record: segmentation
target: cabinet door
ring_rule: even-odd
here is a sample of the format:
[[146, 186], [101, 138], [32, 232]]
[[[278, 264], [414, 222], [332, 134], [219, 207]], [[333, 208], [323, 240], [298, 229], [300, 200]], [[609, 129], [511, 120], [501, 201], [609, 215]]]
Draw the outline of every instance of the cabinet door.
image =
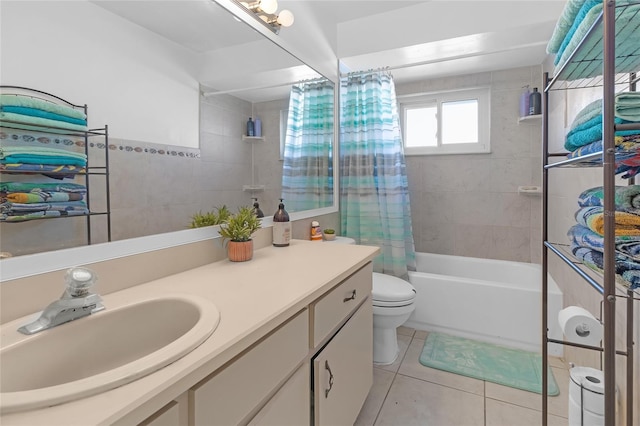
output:
[[309, 363], [305, 363], [296, 372], [271, 399], [263, 409], [249, 422], [248, 426], [308, 426], [310, 423], [310, 370]]
[[184, 419], [181, 420], [179, 405], [177, 401], [171, 401], [171, 402], [154, 414], [138, 425], [141, 426], [179, 426], [185, 424]]
[[327, 345], [313, 360], [314, 378], [314, 425], [349, 425], [354, 423], [358, 415], [371, 387], [373, 379], [373, 367], [372, 350], [373, 344], [372, 307], [370, 297], [363, 304]]
[[281, 384], [303, 361], [308, 354], [308, 339], [309, 319], [308, 310], [305, 309], [230, 364], [209, 378], [204, 380], [189, 391], [191, 416], [196, 426], [234, 425], [246, 423], [253, 410], [257, 410]]

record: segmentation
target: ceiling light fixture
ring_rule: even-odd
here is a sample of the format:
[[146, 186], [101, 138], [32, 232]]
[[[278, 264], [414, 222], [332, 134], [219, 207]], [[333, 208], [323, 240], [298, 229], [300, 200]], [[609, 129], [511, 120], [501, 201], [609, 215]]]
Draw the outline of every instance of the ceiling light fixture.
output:
[[253, 14], [257, 18], [276, 34], [278, 34], [281, 27], [288, 27], [292, 25], [294, 21], [294, 16], [292, 12], [288, 10], [283, 10], [278, 13], [277, 12], [278, 5], [277, 0], [256, 0], [258, 1], [249, 2], [239, 1], [238, 3]]

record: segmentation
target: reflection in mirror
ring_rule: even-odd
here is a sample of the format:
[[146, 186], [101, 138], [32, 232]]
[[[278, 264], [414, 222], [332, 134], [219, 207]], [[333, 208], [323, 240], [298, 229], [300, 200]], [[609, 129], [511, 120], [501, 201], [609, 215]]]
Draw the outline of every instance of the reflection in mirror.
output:
[[[312, 141], [302, 154], [292, 152], [289, 179], [284, 197], [289, 212], [334, 206], [332, 161], [334, 88], [331, 82], [321, 84], [322, 76], [211, 0], [149, 2], [111, 1], [85, 1], [11, 2], [4, 5], [1, 18], [2, 40], [2, 84], [18, 84], [51, 92], [80, 104], [87, 103], [90, 127], [109, 125], [109, 163], [112, 235], [113, 241], [189, 229], [193, 215], [225, 205], [232, 210], [257, 198], [266, 217], [272, 216], [283, 193], [283, 166], [288, 162], [280, 158], [281, 132], [291, 132], [291, 140]], [[18, 255], [55, 250], [87, 244], [85, 220], [72, 218], [1, 225], [0, 251]], [[315, 109], [317, 122], [310, 127], [307, 120], [281, 122], [281, 115], [289, 115], [289, 101], [294, 84], [298, 89], [313, 85], [322, 88], [323, 107]], [[261, 119], [262, 139], [246, 139], [246, 124], [249, 117]], [[91, 230], [93, 242], [107, 242], [105, 223], [95, 219]], [[104, 161], [101, 141], [90, 142], [89, 161], [99, 165]], [[97, 185], [91, 188], [94, 207], [104, 208], [104, 190]], [[317, 174], [305, 177], [316, 185], [308, 192], [298, 179], [310, 170]], [[66, 55], [53, 47], [87, 42], [87, 49], [83, 44]], [[190, 136], [191, 111], [199, 111], [194, 137]], [[55, 68], [42, 67], [42, 61], [61, 65]], [[311, 195], [314, 200], [296, 199], [301, 194]], [[68, 68], [64, 63], [83, 64]], [[41, 41], [31, 43], [33, 36]]]

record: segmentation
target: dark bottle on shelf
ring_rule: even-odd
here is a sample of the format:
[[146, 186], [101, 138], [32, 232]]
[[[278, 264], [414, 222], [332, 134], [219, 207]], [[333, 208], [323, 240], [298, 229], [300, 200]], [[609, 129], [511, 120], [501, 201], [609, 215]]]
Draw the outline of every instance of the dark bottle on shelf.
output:
[[253, 198], [254, 200], [253, 206], [254, 210], [254, 212], [258, 218], [263, 218], [264, 216], [264, 214], [262, 210], [260, 209], [259, 204], [257, 198]]
[[252, 137], [255, 135], [255, 131], [254, 122], [253, 122], [251, 117], [249, 117], [249, 119], [247, 123], [247, 136]]
[[535, 87], [534, 86], [533, 91], [530, 95], [529, 100], [529, 115], [536, 115], [541, 114], [541, 93], [537, 91], [539, 90]]
[[278, 209], [273, 218], [273, 246], [278, 247], [284, 247], [289, 246], [291, 235], [291, 224], [289, 215], [285, 209], [282, 198], [279, 203]]

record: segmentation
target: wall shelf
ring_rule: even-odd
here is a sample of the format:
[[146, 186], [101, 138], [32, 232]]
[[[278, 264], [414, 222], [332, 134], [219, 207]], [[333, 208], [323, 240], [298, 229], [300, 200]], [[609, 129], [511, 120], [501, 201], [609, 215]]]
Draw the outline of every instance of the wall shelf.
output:
[[518, 123], [530, 125], [534, 125], [541, 124], [542, 122], [542, 114], [537, 114], [535, 115], [531, 115], [523, 117], [519, 117], [518, 122]]
[[248, 136], [244, 135], [243, 134], [242, 139], [246, 141], [253, 142], [264, 141], [264, 137], [252, 136]]

